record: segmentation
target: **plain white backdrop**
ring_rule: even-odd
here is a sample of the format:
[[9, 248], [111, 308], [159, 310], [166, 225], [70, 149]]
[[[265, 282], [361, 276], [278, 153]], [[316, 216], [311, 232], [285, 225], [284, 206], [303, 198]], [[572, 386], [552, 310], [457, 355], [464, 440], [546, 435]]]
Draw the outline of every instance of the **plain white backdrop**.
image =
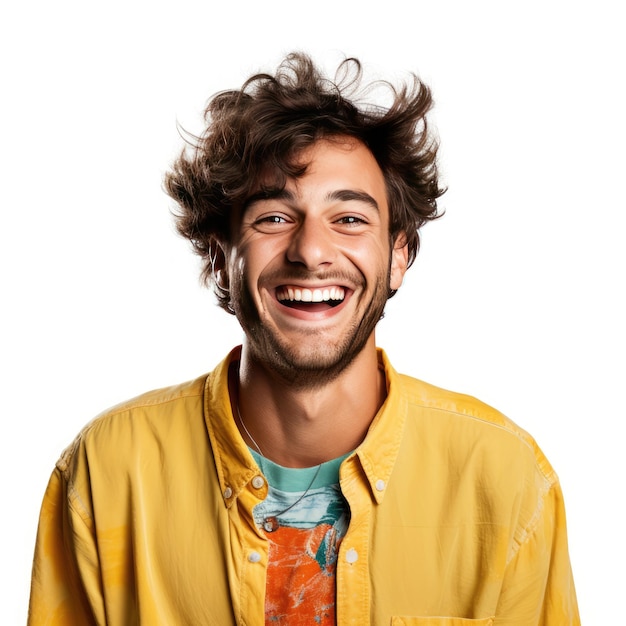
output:
[[199, 263], [173, 229], [170, 202], [161, 189], [162, 176], [181, 145], [175, 123], [197, 131], [204, 102], [214, 91], [238, 86], [252, 71], [273, 69], [287, 51], [305, 49], [330, 70], [344, 55], [359, 56], [372, 76], [400, 80], [413, 70], [432, 86], [437, 104], [433, 118], [441, 139], [441, 170], [449, 191], [441, 200], [447, 216], [424, 229], [422, 250], [400, 293], [390, 302], [377, 337], [398, 369], [432, 383], [475, 395], [498, 408], [534, 435], [561, 477], [568, 511], [570, 547], [583, 621], [588, 625], [618, 623], [624, 591], [624, 380], [625, 160], [624, 36], [617, 2], [538, 1], [286, 2], [230, 3], [183, 1], [38, 2], [1, 9], [0, 24], [3, 94], [0, 99], [2, 221], [0, 233], [2, 401], [1, 623], [20, 624], [26, 619], [31, 561], [41, 498], [56, 458], [84, 424], [104, 408], [146, 390], [186, 380], [211, 369], [240, 338], [239, 328], [198, 284]]

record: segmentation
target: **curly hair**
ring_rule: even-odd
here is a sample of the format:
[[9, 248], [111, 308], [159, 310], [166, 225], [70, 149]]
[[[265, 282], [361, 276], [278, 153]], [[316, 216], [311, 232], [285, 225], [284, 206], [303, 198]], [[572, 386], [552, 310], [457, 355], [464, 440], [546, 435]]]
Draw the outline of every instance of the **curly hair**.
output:
[[[325, 78], [307, 55], [292, 52], [279, 65], [274, 76], [263, 73], [250, 76], [241, 89], [219, 92], [209, 100], [204, 116], [207, 127], [200, 137], [187, 135], [187, 145], [164, 178], [165, 191], [180, 205], [175, 220], [178, 232], [189, 240], [203, 261], [202, 277], [204, 284], [212, 284], [220, 305], [231, 313], [226, 275], [219, 273], [221, 246], [230, 242], [231, 212], [245, 202], [269, 173], [274, 177], [272, 186], [283, 187], [288, 179], [302, 176], [308, 167], [297, 160], [298, 153], [320, 139], [347, 136], [359, 140], [369, 148], [382, 171], [386, 182], [390, 215], [390, 238], [393, 243], [399, 234], [406, 236], [409, 266], [415, 259], [419, 248], [419, 229], [425, 222], [438, 218], [437, 199], [446, 191], [439, 186], [436, 158], [438, 142], [427, 127], [426, 115], [432, 106], [431, 90], [412, 74], [412, 82], [397, 89], [389, 83], [381, 81], [361, 88], [362, 68], [357, 58], [347, 58], [338, 67], [334, 81]], [[389, 107], [359, 102], [358, 98], [381, 86], [388, 90], [394, 100]]]

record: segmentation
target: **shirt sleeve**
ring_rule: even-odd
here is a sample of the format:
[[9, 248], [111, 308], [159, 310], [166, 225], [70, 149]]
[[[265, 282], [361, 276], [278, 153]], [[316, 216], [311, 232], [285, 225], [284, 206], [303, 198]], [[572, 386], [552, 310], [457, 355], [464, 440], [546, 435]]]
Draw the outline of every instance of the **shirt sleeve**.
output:
[[532, 525], [524, 534], [523, 539], [508, 563], [506, 570], [494, 625], [499, 626], [581, 626], [568, 550], [565, 511], [560, 485], [556, 481], [539, 502], [537, 513]]
[[28, 626], [80, 626], [106, 623], [104, 612], [100, 580], [97, 547], [92, 520], [68, 484], [58, 467], [50, 479], [43, 501], [37, 535], [32, 575]]

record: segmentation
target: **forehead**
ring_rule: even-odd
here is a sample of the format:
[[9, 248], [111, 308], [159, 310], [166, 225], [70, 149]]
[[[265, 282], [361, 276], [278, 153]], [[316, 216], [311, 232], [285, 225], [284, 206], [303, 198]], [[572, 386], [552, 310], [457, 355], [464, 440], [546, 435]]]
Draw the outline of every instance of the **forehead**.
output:
[[373, 205], [383, 213], [387, 213], [387, 193], [384, 175], [375, 158], [366, 145], [357, 139], [342, 136], [321, 139], [297, 153], [291, 162], [294, 170], [298, 171], [297, 175], [290, 177], [275, 171], [266, 171], [257, 184], [256, 189], [244, 202], [243, 211], [256, 202], [273, 198], [296, 199], [302, 201], [339, 198], [345, 200], [369, 197]]
[[307, 168], [301, 178], [290, 181], [296, 188], [303, 183], [315, 184], [326, 187], [339, 186], [337, 187], [359, 188], [377, 196], [377, 201], [381, 196], [386, 197], [385, 179], [382, 171], [373, 155], [363, 142], [349, 137], [333, 137], [319, 140], [311, 146], [300, 152], [296, 158], [296, 162]]

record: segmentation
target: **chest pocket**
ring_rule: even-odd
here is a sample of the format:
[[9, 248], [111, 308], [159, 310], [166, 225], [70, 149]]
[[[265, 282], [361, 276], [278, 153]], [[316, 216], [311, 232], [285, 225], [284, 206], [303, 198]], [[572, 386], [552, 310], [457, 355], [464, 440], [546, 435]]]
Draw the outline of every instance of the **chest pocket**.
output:
[[492, 626], [493, 622], [493, 617], [479, 619], [469, 619], [454, 617], [412, 617], [398, 616], [391, 619], [391, 626]]

